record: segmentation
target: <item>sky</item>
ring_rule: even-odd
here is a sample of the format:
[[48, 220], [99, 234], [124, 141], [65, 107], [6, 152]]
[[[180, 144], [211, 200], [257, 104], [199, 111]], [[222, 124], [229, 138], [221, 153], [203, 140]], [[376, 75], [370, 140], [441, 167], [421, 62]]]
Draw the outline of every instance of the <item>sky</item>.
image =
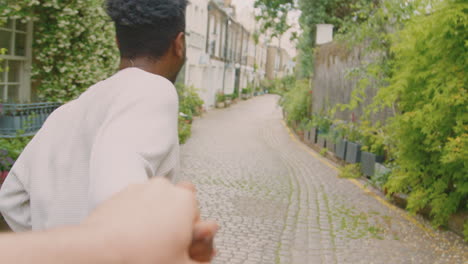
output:
[[[300, 14], [299, 10], [290, 14], [290, 22], [293, 26], [293, 28], [285, 34], [282, 39], [281, 46], [287, 50], [289, 54], [293, 57], [295, 57], [297, 53], [296, 50], [295, 43], [291, 43], [290, 41], [291, 33], [300, 29], [298, 21]], [[232, 4], [235, 5], [237, 10], [241, 10], [245, 8], [246, 7], [250, 8], [253, 12], [254, 8], [254, 4], [255, 0], [232, 0]], [[275, 41], [274, 44], [278, 45], [278, 41]]]

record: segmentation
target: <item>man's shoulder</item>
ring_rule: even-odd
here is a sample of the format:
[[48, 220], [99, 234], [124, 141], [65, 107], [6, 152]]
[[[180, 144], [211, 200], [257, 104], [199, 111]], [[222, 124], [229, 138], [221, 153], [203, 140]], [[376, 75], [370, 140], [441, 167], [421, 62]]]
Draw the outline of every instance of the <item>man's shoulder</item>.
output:
[[146, 72], [142, 70], [134, 68], [126, 69], [119, 72], [115, 79], [110, 79], [108, 80], [114, 83], [113, 87], [118, 86], [122, 88], [123, 94], [125, 96], [144, 98], [163, 99], [167, 100], [170, 99], [177, 99], [177, 94], [176, 89], [172, 82], [161, 76]]

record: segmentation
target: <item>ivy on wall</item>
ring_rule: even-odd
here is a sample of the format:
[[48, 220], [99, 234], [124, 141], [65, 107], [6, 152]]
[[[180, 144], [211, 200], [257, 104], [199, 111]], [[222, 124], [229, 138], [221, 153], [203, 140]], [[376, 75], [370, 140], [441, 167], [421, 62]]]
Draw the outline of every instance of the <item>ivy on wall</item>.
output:
[[40, 100], [66, 102], [75, 98], [93, 84], [110, 76], [117, 69], [118, 56], [113, 25], [103, 9], [103, 0], [82, 0], [68, 1], [48, 0], [41, 3], [37, 0], [9, 0], [7, 5], [0, 7], [0, 17], [23, 20], [23, 22], [34, 21], [32, 81]]

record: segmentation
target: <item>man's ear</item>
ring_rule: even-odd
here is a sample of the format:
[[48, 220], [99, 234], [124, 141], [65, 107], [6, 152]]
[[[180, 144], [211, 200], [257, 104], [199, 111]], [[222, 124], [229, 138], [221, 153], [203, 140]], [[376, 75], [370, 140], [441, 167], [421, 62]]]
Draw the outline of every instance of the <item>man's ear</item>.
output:
[[174, 52], [177, 57], [182, 58], [185, 56], [185, 34], [184, 32], [180, 32], [177, 36], [174, 41]]

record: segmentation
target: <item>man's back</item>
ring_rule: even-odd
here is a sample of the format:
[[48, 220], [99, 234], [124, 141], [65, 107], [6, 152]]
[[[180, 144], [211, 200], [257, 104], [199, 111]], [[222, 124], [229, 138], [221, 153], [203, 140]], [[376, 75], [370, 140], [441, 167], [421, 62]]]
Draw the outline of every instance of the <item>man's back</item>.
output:
[[38, 230], [59, 226], [78, 223], [98, 204], [131, 183], [141, 182], [155, 176], [173, 177], [178, 167], [177, 115], [178, 111], [177, 95], [174, 86], [165, 78], [134, 68], [128, 68], [93, 86], [78, 99], [63, 106], [54, 112], [28, 146], [15, 164], [0, 191], [0, 209], [13, 231]]

